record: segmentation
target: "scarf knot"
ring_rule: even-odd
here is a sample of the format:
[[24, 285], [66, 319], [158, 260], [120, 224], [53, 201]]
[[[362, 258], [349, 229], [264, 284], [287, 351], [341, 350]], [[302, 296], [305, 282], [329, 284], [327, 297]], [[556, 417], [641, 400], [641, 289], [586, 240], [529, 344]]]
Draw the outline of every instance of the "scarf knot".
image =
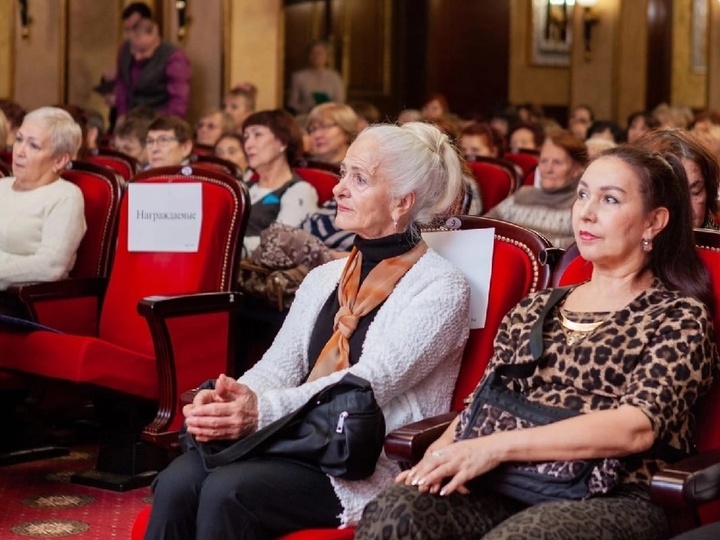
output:
[[334, 318], [334, 331], [339, 331], [347, 340], [351, 337], [358, 325], [360, 317], [352, 313], [349, 307], [345, 306], [340, 306]]

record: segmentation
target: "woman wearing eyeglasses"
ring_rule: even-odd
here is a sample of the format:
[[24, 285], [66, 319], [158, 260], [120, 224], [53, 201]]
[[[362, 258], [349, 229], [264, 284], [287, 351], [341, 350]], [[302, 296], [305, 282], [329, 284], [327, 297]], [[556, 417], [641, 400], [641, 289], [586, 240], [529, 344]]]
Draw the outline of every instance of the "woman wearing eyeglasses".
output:
[[196, 124], [196, 143], [207, 146], [214, 146], [224, 134], [234, 133], [235, 129], [235, 123], [231, 116], [218, 108], [213, 108], [206, 112]]
[[145, 146], [148, 158], [149, 168], [183, 165], [188, 163], [189, 157], [193, 147], [192, 130], [189, 124], [184, 120], [175, 116], [158, 116], [149, 126], [145, 140]]
[[335, 103], [324, 103], [313, 108], [307, 119], [307, 130], [310, 135], [312, 146], [311, 160], [322, 163], [339, 165], [358, 132], [358, 118], [351, 106]]

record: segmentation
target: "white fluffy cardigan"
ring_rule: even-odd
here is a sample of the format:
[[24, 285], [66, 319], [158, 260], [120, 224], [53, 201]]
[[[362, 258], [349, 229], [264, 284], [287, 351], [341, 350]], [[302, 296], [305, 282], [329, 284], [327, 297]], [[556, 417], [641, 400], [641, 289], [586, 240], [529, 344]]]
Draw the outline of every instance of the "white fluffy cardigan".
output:
[[[360, 359], [349, 371], [369, 381], [379, 404], [384, 412], [388, 431], [448, 410], [464, 347], [469, 331], [469, 286], [465, 277], [445, 259], [430, 248], [404, 276], [381, 307], [367, 331]], [[321, 308], [337, 285], [345, 263], [344, 259], [328, 263], [314, 270], [304, 279], [283, 325], [272, 345], [260, 361], [238, 379], [257, 393], [260, 428], [298, 408], [321, 389], [339, 380], [347, 370], [336, 372], [311, 382], [304, 383], [309, 371], [308, 345], [314, 325]], [[344, 510], [340, 517], [343, 526], [357, 522], [365, 505], [384, 488], [390, 484], [399, 470], [383, 453], [372, 477], [359, 481], [348, 481], [330, 477]]]

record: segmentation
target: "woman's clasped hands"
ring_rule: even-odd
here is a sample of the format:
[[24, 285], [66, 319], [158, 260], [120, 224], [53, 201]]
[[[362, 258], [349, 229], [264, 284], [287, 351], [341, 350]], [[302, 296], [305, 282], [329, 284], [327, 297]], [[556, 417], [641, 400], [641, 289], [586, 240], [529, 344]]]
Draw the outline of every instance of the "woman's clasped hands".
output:
[[462, 494], [468, 494], [469, 490], [466, 486], [467, 482], [491, 470], [500, 464], [500, 460], [494, 457], [494, 453], [491, 449], [491, 444], [480, 438], [451, 442], [439, 440], [429, 447], [421, 461], [410, 469], [402, 472], [395, 479], [396, 483], [403, 483], [409, 486], [416, 486], [419, 491], [445, 496], [457, 491]]
[[258, 422], [257, 396], [249, 387], [228, 376], [221, 374], [216, 381], [215, 388], [202, 390], [195, 396], [193, 403], [186, 405], [183, 409], [183, 413], [186, 419], [187, 432], [195, 437], [198, 442], [205, 442], [216, 440], [233, 440], [238, 439], [256, 430]]

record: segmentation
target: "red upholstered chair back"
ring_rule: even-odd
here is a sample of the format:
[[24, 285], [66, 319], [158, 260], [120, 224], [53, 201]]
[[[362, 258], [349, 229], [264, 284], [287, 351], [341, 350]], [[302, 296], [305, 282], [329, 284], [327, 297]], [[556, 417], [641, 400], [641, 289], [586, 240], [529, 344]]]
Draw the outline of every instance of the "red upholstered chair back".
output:
[[214, 155], [192, 155], [192, 161], [196, 167], [222, 172], [236, 178], [242, 178], [242, 171], [239, 166], [232, 162]]
[[[702, 258], [708, 270], [713, 288], [713, 295], [715, 302], [713, 317], [718, 346], [720, 350], [720, 231], [696, 230], [696, 243], [700, 257]], [[720, 448], [720, 380], [716, 379], [713, 388], [698, 413], [698, 434], [697, 441], [700, 451]]]
[[87, 229], [78, 249], [75, 265], [70, 273], [71, 277], [107, 277], [115, 244], [117, 221], [122, 188], [121, 183], [114, 171], [103, 166], [81, 161], [72, 161], [69, 168], [60, 173], [62, 178], [77, 185], [83, 193], [85, 218]]
[[110, 149], [100, 149], [97, 154], [87, 157], [83, 160], [108, 167], [120, 175], [125, 182], [129, 182], [136, 173], [139, 167], [136, 159], [128, 155], [118, 151]]
[[536, 154], [524, 152], [508, 152], [503, 155], [503, 159], [511, 162], [519, 166], [522, 171], [522, 175], [523, 179], [535, 170], [539, 162], [539, 156]]
[[314, 186], [318, 194], [318, 204], [321, 205], [333, 197], [333, 188], [338, 182], [338, 176], [329, 171], [307, 167], [296, 167], [292, 170], [304, 180]]
[[487, 161], [474, 161], [468, 163], [481, 195], [483, 207], [483, 212], [487, 212], [511, 194], [517, 188], [516, 178], [515, 174], [509, 169]]
[[219, 172], [185, 167], [163, 167], [140, 173], [134, 178], [133, 183], [202, 183], [202, 221], [198, 251], [193, 253], [163, 252], [128, 252], [128, 195], [124, 195], [121, 205], [117, 247], [102, 309], [99, 334], [100, 338], [135, 351], [153, 354], [153, 345], [145, 320], [138, 315], [137, 306], [140, 299], [149, 296], [175, 295], [230, 290], [236, 280], [234, 275], [236, 250], [245, 232], [249, 207], [247, 192], [237, 180]]
[[5, 162], [1, 160], [0, 161], [0, 177], [3, 177], [12, 176], [12, 173], [11, 166]]
[[551, 267], [542, 263], [544, 251], [552, 246], [549, 241], [537, 233], [518, 225], [499, 220], [481, 217], [461, 216], [462, 229], [485, 228], [496, 228], [486, 323], [484, 328], [471, 330], [468, 342], [466, 346], [451, 406], [453, 410], [460, 410], [464, 407], [463, 401], [474, 389], [482, 375], [493, 353], [494, 339], [501, 321], [510, 309], [529, 293], [546, 288], [550, 284]]

